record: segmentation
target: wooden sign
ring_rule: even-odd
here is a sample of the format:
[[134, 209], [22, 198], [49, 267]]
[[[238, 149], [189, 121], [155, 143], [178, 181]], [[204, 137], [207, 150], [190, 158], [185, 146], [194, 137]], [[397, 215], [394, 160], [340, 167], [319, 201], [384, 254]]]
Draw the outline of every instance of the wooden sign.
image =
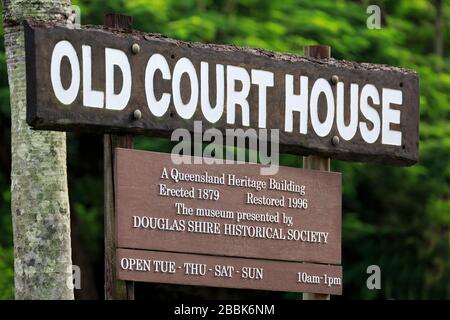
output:
[[202, 120], [204, 130], [214, 127], [223, 131], [228, 128], [278, 129], [280, 137], [280, 151], [306, 155], [316, 154], [337, 159], [404, 165], [414, 164], [418, 160], [419, 126], [419, 81], [416, 73], [400, 68], [327, 59], [321, 60], [294, 55], [230, 46], [182, 42], [154, 34], [89, 26], [73, 30], [51, 24], [28, 23], [25, 28], [27, 88], [27, 121], [35, 129], [124, 133], [170, 136], [173, 129], [182, 128], [193, 130], [193, 121]]
[[222, 287], [230, 288], [267, 290], [291, 292], [303, 292], [342, 295], [342, 267], [338, 266], [255, 259], [249, 259], [173, 253], [169, 252], [145, 251], [139, 250], [117, 249], [117, 264], [118, 278], [122, 280], [190, 285]]
[[332, 294], [342, 294], [341, 239], [341, 175], [337, 173], [281, 167], [275, 176], [260, 176], [261, 164], [195, 164], [195, 157], [184, 156], [177, 159], [182, 164], [174, 164], [173, 155], [169, 154], [117, 148], [115, 156], [115, 185], [117, 240], [116, 268], [119, 279], [123, 280], [237, 288]]
[[170, 154], [124, 149], [116, 149], [115, 176], [115, 187], [117, 234], [117, 247], [124, 248], [264, 259], [333, 264], [341, 264], [341, 174], [285, 167], [280, 167], [276, 176], [260, 176], [261, 164], [216, 164], [212, 165], [194, 164], [194, 157], [183, 157], [185, 164], [174, 165]]

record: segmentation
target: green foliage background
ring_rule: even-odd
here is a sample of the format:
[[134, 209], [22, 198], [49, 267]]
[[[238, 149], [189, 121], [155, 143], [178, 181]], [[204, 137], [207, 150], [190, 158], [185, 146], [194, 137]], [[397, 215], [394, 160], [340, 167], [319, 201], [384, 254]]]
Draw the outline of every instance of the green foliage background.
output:
[[[81, 7], [81, 24], [103, 24], [103, 13], [116, 12], [134, 16], [134, 28], [144, 31], [162, 33], [170, 37], [184, 40], [232, 44], [301, 54], [304, 45], [325, 44], [332, 46], [332, 56], [339, 59], [388, 64], [413, 69], [419, 73], [421, 94], [420, 161], [416, 166], [406, 168], [333, 161], [333, 170], [343, 172], [343, 240], [344, 298], [377, 299], [450, 298], [450, 78], [450, 1], [444, 0], [444, 57], [434, 54], [436, 11], [432, 1], [422, 0], [371, 1], [327, 0], [140, 0], [79, 0], [72, 3]], [[73, 217], [79, 224], [79, 238], [91, 264], [101, 271], [103, 230], [102, 203], [102, 156], [101, 137], [68, 134], [69, 183]], [[9, 97], [3, 38], [0, 42], [0, 203], [0, 299], [13, 299], [13, 257], [9, 183], [10, 122]], [[366, 9], [369, 4], [379, 4], [383, 14], [383, 24], [380, 30], [371, 30], [366, 27], [367, 14]], [[380, 265], [382, 273], [382, 290], [368, 290], [366, 286], [366, 267], [373, 264]], [[170, 152], [170, 142], [160, 139], [138, 138], [136, 148]], [[282, 165], [301, 166], [300, 156], [282, 155]], [[101, 273], [96, 276], [101, 285], [102, 277]], [[296, 297], [286, 293], [285, 298]]]

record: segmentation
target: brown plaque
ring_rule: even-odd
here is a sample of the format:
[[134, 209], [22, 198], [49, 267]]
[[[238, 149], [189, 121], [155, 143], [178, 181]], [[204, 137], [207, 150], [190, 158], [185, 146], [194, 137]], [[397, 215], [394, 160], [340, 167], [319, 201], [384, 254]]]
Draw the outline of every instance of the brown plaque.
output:
[[[86, 26], [73, 30], [52, 24], [28, 23], [25, 29], [27, 88], [27, 121], [34, 129], [142, 134], [167, 137], [177, 128], [185, 128], [192, 132], [196, 121], [203, 121], [203, 130], [215, 127], [223, 132], [228, 128], [280, 129], [280, 151], [298, 154], [316, 154], [337, 159], [403, 165], [413, 165], [418, 159], [419, 129], [419, 82], [417, 73], [405, 69], [387, 66], [326, 59], [319, 60], [296, 55], [275, 53], [263, 50], [211, 44], [189, 43], [142, 32]], [[208, 108], [221, 105], [210, 113], [219, 112], [208, 119], [203, 108]], [[114, 63], [128, 65], [120, 69]], [[223, 95], [218, 98], [219, 84]], [[125, 91], [123, 98], [117, 96]]]
[[245, 289], [253, 289], [292, 292], [306, 292], [338, 295], [342, 295], [342, 267], [329, 265], [266, 260], [210, 256], [124, 249], [117, 249], [117, 262], [118, 278], [122, 280], [205, 286]]
[[179, 252], [318, 263], [341, 264], [341, 174], [285, 167], [280, 167], [277, 175], [261, 175], [259, 170], [265, 166], [254, 164], [193, 164], [203, 158], [184, 157], [190, 164], [173, 165], [170, 154], [124, 149], [116, 149], [115, 185], [118, 239], [118, 247], [125, 248]]

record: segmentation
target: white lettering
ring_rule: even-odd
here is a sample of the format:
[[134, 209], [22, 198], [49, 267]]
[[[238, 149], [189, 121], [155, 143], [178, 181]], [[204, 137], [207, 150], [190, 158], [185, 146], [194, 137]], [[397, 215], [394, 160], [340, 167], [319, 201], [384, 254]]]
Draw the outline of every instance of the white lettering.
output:
[[83, 76], [83, 105], [87, 107], [103, 108], [104, 104], [104, 93], [101, 91], [97, 91], [92, 89], [92, 79], [91, 75], [92, 71], [91, 52], [91, 47], [83, 44], [82, 49], [82, 54]]
[[[241, 105], [242, 123], [243, 126], [249, 126], [250, 118], [250, 114], [249, 105], [247, 99], [250, 89], [250, 77], [247, 71], [243, 68], [229, 65], [227, 68], [227, 124], [235, 124], [235, 111], [236, 105]], [[236, 91], [236, 81], [240, 81], [242, 85], [242, 89], [240, 91]]]
[[170, 103], [171, 95], [167, 93], [163, 93], [160, 100], [156, 100], [154, 93], [154, 77], [156, 70], [160, 71], [163, 79], [167, 80], [171, 79], [170, 69], [166, 60], [162, 55], [158, 54], [153, 54], [149, 60], [146, 67], [145, 76], [145, 90], [147, 101], [148, 106], [152, 114], [158, 117], [160, 117], [164, 115], [168, 108]]
[[[105, 78], [106, 82], [105, 87], [105, 100], [107, 109], [121, 110], [126, 107], [130, 98], [132, 85], [130, 65], [126, 54], [122, 51], [117, 49], [105, 48]], [[122, 76], [122, 87], [118, 94], [114, 90], [115, 69], [115, 65], [121, 70]]]
[[362, 88], [360, 99], [360, 105], [361, 111], [365, 118], [371, 122], [373, 127], [370, 130], [366, 122], [360, 122], [359, 126], [360, 128], [362, 138], [368, 143], [373, 143], [377, 140], [380, 133], [380, 118], [375, 108], [370, 105], [368, 101], [369, 97], [371, 99], [373, 104], [378, 105], [380, 104], [379, 94], [375, 86], [368, 84]]
[[[80, 83], [80, 68], [78, 58], [74, 48], [67, 40], [62, 40], [56, 44], [53, 50], [51, 60], [51, 82], [56, 97], [62, 104], [68, 105], [74, 102], [78, 94]], [[68, 89], [64, 88], [61, 81], [61, 62], [64, 57], [67, 57], [69, 61], [71, 69], [71, 83]]]
[[382, 109], [382, 116], [383, 120], [382, 127], [382, 144], [401, 146], [402, 142], [402, 132], [390, 129], [390, 123], [400, 124], [400, 110], [395, 110], [390, 108], [390, 104], [394, 104], [401, 105], [403, 101], [403, 97], [402, 92], [398, 90], [388, 89], [383, 88]]
[[[332, 90], [330, 85], [328, 81], [322, 78], [320, 78], [315, 81], [311, 91], [310, 104], [310, 109], [311, 123], [314, 130], [320, 137], [324, 137], [328, 135], [332, 127], [334, 119], [334, 98]], [[318, 105], [319, 97], [321, 93], [325, 94], [327, 110], [325, 122], [321, 122], [319, 118]]]
[[285, 132], [293, 132], [293, 112], [296, 111], [300, 113], [300, 124], [299, 131], [302, 135], [307, 133], [308, 107], [308, 77], [302, 76], [300, 78], [300, 95], [294, 94], [293, 84], [294, 80], [293, 76], [288, 73], [285, 77], [286, 94], [285, 97]]
[[[172, 88], [173, 100], [175, 108], [178, 114], [184, 119], [190, 119], [194, 115], [198, 101], [199, 88], [198, 87], [198, 78], [194, 67], [191, 61], [187, 58], [183, 57], [176, 64], [173, 73]], [[185, 72], [188, 76], [190, 81], [191, 93], [190, 98], [188, 103], [184, 104], [181, 97], [181, 78]]]

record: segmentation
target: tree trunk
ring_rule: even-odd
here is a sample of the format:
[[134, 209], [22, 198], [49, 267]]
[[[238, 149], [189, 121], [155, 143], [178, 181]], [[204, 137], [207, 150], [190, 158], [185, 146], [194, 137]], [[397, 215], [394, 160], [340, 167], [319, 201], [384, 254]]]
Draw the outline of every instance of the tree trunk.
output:
[[15, 299], [73, 299], [71, 250], [70, 241], [70, 220], [66, 168], [66, 142], [64, 133], [31, 130], [26, 122], [26, 88], [24, 38], [22, 21], [29, 18], [50, 21], [59, 21], [63, 23], [71, 16], [70, 0], [3, 0], [4, 35], [10, 93], [12, 162], [11, 177], [11, 204], [14, 238], [15, 260]]

